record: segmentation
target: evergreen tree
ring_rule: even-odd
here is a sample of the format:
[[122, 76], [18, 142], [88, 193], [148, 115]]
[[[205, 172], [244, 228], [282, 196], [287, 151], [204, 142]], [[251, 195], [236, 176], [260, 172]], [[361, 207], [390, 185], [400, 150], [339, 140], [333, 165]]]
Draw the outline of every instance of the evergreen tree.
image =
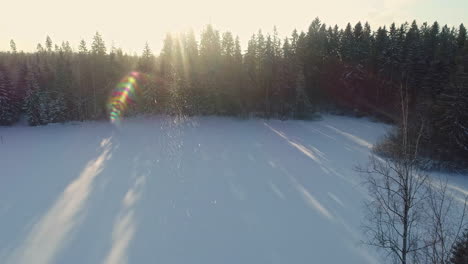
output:
[[200, 70], [202, 101], [200, 105], [205, 109], [201, 109], [201, 112], [207, 114], [215, 114], [220, 112], [222, 107], [221, 104], [220, 89], [221, 77], [220, 73], [221, 63], [221, 44], [219, 32], [213, 29], [213, 28], [210, 24], [203, 30], [200, 41]]
[[96, 32], [96, 33], [93, 38], [92, 47], [91, 52], [94, 54], [99, 55], [101, 56], [106, 54], [106, 49], [105, 44], [99, 32]]
[[10, 125], [17, 121], [18, 117], [18, 108], [14, 97], [13, 88], [9, 75], [7, 71], [1, 67], [0, 70], [0, 126], [5, 125]]
[[[136, 105], [129, 108], [131, 112], [191, 114], [249, 115], [286, 118], [291, 117], [302, 118], [314, 109], [354, 110], [395, 121], [400, 84], [408, 86], [411, 116], [423, 116], [427, 124], [424, 140], [434, 146], [420, 152], [430, 158], [447, 159], [451, 155], [465, 160], [466, 132], [466, 72], [468, 61], [466, 54], [468, 49], [466, 28], [462, 23], [457, 29], [441, 26], [435, 21], [432, 25], [415, 23], [380, 27], [374, 33], [368, 23], [347, 24], [346, 28], [328, 27], [317, 18], [311, 23], [306, 33], [294, 30], [289, 38], [280, 39], [275, 26], [270, 34], [259, 31], [249, 40], [246, 51], [242, 52], [239, 39], [229, 32], [221, 34], [210, 25], [205, 26], [198, 43], [193, 30], [182, 34], [166, 36], [162, 50], [157, 57], [146, 44], [141, 56], [125, 54], [122, 50], [113, 46], [108, 51], [100, 34], [96, 33], [89, 48], [83, 39], [75, 52], [67, 40], [56, 46], [48, 36], [44, 44], [38, 44], [35, 53], [17, 53], [15, 41], [11, 41], [11, 52], [0, 53], [1, 60], [8, 63], [7, 81], [1, 80], [10, 88], [2, 90], [2, 111], [10, 106], [22, 105], [31, 126], [55, 122], [103, 118], [109, 94], [121, 77], [135, 70], [145, 73], [138, 81], [142, 96]], [[9, 106], [5, 108], [7, 96]]]
[[404, 46], [404, 59], [402, 67], [404, 71], [405, 79], [408, 86], [411, 106], [415, 106], [416, 102], [420, 88], [424, 79], [424, 76], [426, 72], [426, 65], [422, 52], [422, 47], [421, 34], [415, 20], [413, 21], [406, 35]]
[[47, 50], [47, 52], [51, 53], [52, 51], [52, 46], [53, 44], [51, 38], [48, 36], [46, 37], [45, 46]]
[[50, 98], [47, 93], [41, 93], [42, 97], [40, 97], [42, 101], [41, 100], [41, 105], [47, 104], [47, 110], [40, 110], [43, 111], [47, 111], [47, 114], [44, 112], [44, 116], [48, 116], [47, 117], [48, 122], [52, 123], [63, 122], [67, 120], [67, 111], [67, 107], [64, 95], [64, 93], [60, 91], [58, 91], [54, 96], [54, 98]]
[[109, 87], [109, 82], [106, 74], [108, 62], [108, 58], [106, 55], [106, 47], [101, 35], [96, 31], [91, 47], [91, 62], [90, 66], [91, 70], [91, 82], [93, 93], [93, 117], [97, 118], [101, 117], [103, 113], [105, 113], [106, 98], [111, 87]]
[[[462, 65], [458, 65], [457, 73], [455, 74], [444, 88], [443, 92], [439, 93], [432, 108], [430, 117], [432, 122], [430, 123], [433, 127], [430, 141], [432, 145], [436, 147], [439, 160], [451, 160], [460, 159], [463, 164], [468, 165], [468, 139], [468, 112], [465, 110], [468, 109], [468, 71]], [[465, 58], [468, 60], [468, 53]]]
[[459, 49], [463, 49], [464, 46], [466, 42], [467, 38], [467, 31], [463, 23], [461, 24], [460, 24], [457, 37], [456, 39], [457, 45]]
[[305, 91], [305, 79], [304, 75], [301, 70], [297, 76], [296, 83], [296, 93], [295, 108], [294, 117], [298, 119], [307, 119], [310, 115], [313, 110], [312, 106]]
[[43, 44], [38, 43], [36, 47], [37, 54], [38, 53], [44, 53], [45, 51], [42, 45]]
[[56, 115], [51, 115], [51, 108], [50, 110], [51, 104], [51, 100], [49, 96], [49, 91], [44, 90], [41, 90], [37, 91], [37, 100], [39, 115], [40, 123], [41, 125], [45, 125], [53, 121], [54, 116]]
[[65, 95], [66, 94], [72, 95], [71, 98], [76, 98], [78, 96], [73, 89], [73, 78], [71, 66], [69, 61], [65, 54], [62, 50], [58, 55], [56, 63], [55, 72], [54, 84], [53, 89], [53, 93], [49, 92], [51, 102], [50, 103], [50, 115], [49, 113], [50, 122], [63, 122], [66, 120], [73, 120], [77, 119], [77, 111], [70, 111], [78, 108], [75, 100], [66, 100]]
[[259, 83], [258, 79], [257, 52], [257, 41], [255, 33], [248, 42], [247, 50], [245, 54], [243, 63], [247, 76], [247, 87], [248, 87], [246, 95], [246, 105], [249, 112], [253, 111], [255, 103], [255, 98], [257, 86]]
[[221, 103], [222, 107], [221, 113], [233, 115], [239, 111], [238, 107], [239, 107], [237, 94], [236, 93], [236, 82], [235, 67], [234, 60], [235, 44], [233, 36], [231, 32], [226, 32], [222, 34], [221, 46], [222, 66], [222, 70], [221, 74], [222, 76], [222, 80], [220, 96], [224, 99]]
[[30, 70], [28, 73], [26, 81], [26, 96], [24, 100], [23, 109], [28, 124], [32, 126], [36, 126], [42, 124], [41, 119], [39, 108], [39, 96], [40, 90], [38, 82], [34, 72]]
[[322, 25], [319, 18], [315, 18], [309, 27], [307, 35], [307, 55], [304, 67], [305, 71], [306, 91], [311, 101], [315, 104], [323, 101], [324, 92], [321, 81], [322, 77], [327, 50], [327, 44], [326, 25]]
[[17, 49], [15, 41], [12, 39], [10, 41], [10, 47], [11, 51], [13, 54], [17, 53]]
[[155, 69], [154, 59], [155, 60], [153, 53], [149, 47], [148, 43], [146, 43], [142, 53], [142, 55], [139, 59], [137, 69], [142, 72], [145, 73], [153, 73]]
[[79, 52], [79, 54], [87, 54], [88, 52], [87, 46], [85, 41], [83, 38], [80, 42], [78, 50]]
[[283, 56], [282, 66], [280, 75], [281, 77], [280, 82], [281, 86], [280, 95], [281, 100], [280, 111], [280, 115], [284, 118], [291, 115], [295, 110], [296, 88], [296, 82], [297, 76], [295, 68], [297, 67], [295, 64], [295, 58], [294, 53], [288, 38], [283, 41], [283, 46], [282, 50]]

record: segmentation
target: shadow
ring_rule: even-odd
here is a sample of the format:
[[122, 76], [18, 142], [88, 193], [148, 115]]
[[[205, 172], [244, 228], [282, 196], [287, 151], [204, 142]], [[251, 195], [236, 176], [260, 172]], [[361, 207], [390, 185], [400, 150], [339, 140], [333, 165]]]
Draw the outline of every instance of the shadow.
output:
[[77, 178], [67, 186], [63, 193], [59, 196], [52, 206], [40, 219], [33, 227], [20, 246], [14, 250], [7, 263], [36, 263], [41, 264], [51, 263], [54, 259], [59, 250], [61, 250], [72, 232], [80, 223], [80, 214], [86, 206], [89, 197], [94, 188], [94, 182], [105, 166], [105, 164], [112, 156], [111, 152], [112, 148], [111, 137], [102, 140], [100, 144], [101, 152], [99, 156], [89, 162]]
[[103, 262], [105, 264], [116, 264], [121, 263], [123, 264], [128, 262], [128, 249], [131, 242], [133, 240], [136, 228], [135, 209], [136, 203], [140, 200], [146, 180], [149, 172], [147, 174], [139, 175], [133, 175], [135, 181], [132, 187], [127, 192], [122, 200], [120, 211], [114, 222], [114, 225], [112, 230], [111, 247], [107, 256]]
[[80, 175], [84, 167], [88, 166], [89, 162], [102, 154], [101, 142], [105, 139], [110, 137], [111, 133], [108, 126], [103, 124], [90, 124], [81, 126], [58, 125], [39, 127], [13, 127], [8, 132], [8, 142], [0, 150], [0, 166], [2, 170], [0, 178], [0, 218], [3, 224], [3, 228], [0, 227], [0, 262], [5, 262], [6, 257], [19, 245], [41, 219], [45, 213], [76, 177]]

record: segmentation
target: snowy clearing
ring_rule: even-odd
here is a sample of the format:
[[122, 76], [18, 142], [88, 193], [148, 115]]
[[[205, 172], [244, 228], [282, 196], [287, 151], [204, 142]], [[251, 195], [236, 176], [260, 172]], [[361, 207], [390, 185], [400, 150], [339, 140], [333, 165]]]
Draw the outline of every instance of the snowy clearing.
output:
[[[118, 130], [109, 123], [94, 122], [36, 127], [19, 126], [0, 129], [0, 263], [22, 264], [68, 263], [237, 263], [379, 263], [374, 251], [359, 244], [362, 203], [366, 196], [360, 177], [353, 169], [356, 165], [366, 163], [370, 148], [384, 134], [388, 126], [362, 119], [326, 115], [322, 121], [241, 120], [215, 117], [197, 117], [181, 120], [165, 117], [127, 119]], [[468, 193], [468, 178], [450, 176], [450, 189], [460, 196]]]

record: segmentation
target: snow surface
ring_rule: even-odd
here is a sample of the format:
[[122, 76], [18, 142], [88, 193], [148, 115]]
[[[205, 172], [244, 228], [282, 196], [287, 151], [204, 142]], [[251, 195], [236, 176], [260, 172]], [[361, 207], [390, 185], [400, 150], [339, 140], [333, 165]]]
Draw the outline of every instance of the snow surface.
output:
[[[373, 251], [359, 243], [362, 238], [359, 227], [362, 215], [362, 202], [367, 197], [359, 175], [352, 169], [359, 164], [366, 164], [370, 148], [390, 127], [370, 120], [326, 115], [322, 121], [243, 120], [212, 117], [197, 117], [178, 119], [166, 117], [128, 119], [118, 128], [108, 123], [91, 122], [39, 127], [13, 127], [0, 129], [0, 263], [14, 264], [77, 263], [204, 263], [380, 263]], [[449, 179], [450, 188], [461, 195], [468, 194], [468, 184], [465, 178], [454, 176]]]

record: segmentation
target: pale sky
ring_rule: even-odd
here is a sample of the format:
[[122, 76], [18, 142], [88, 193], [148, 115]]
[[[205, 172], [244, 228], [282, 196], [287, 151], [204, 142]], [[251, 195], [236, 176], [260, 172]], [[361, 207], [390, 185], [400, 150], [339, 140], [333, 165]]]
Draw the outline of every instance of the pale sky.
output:
[[271, 31], [275, 24], [281, 36], [290, 35], [293, 29], [306, 30], [311, 21], [317, 16], [328, 25], [338, 24], [342, 28], [347, 22], [368, 21], [374, 30], [380, 25], [387, 25], [394, 21], [398, 23], [415, 19], [420, 23], [427, 21], [431, 23], [436, 19], [439, 23], [457, 26], [461, 23], [468, 24], [468, 0], [354, 0], [350, 1], [314, 0], [233, 0], [229, 1], [213, 0], [195, 0], [191, 1], [175, 0], [158, 1], [142, 0], [73, 0], [4, 0], [0, 5], [0, 51], [9, 50], [9, 40], [14, 38], [18, 50], [34, 51], [38, 42], [43, 43], [48, 34], [56, 44], [68, 39], [75, 50], [81, 38], [85, 39], [89, 47], [95, 31], [100, 31], [108, 48], [113, 44], [129, 53], [140, 52], [147, 41], [155, 54], [159, 54], [166, 32], [179, 32], [191, 28], [196, 32], [197, 39], [202, 28], [209, 23], [221, 31], [229, 30], [235, 35], [239, 35], [244, 45], [252, 34], [260, 28], [264, 31]]

